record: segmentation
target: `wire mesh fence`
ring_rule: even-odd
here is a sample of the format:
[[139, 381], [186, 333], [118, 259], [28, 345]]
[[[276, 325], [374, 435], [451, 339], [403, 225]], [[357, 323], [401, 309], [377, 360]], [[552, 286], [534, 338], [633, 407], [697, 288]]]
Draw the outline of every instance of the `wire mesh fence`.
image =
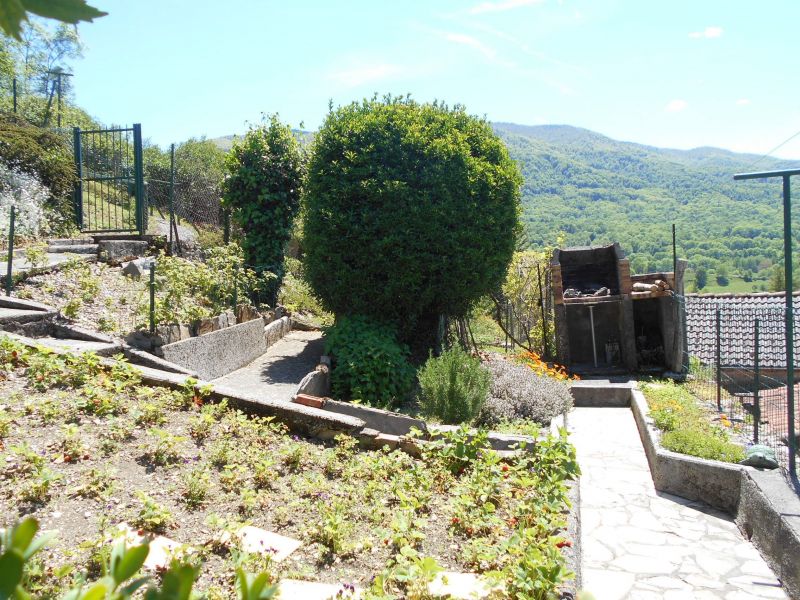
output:
[[193, 155], [176, 152], [174, 144], [166, 155], [158, 153], [145, 153], [145, 163], [146, 193], [150, 216], [154, 218], [150, 229], [167, 237], [171, 247], [179, 251], [183, 244], [195, 240], [202, 234], [215, 235], [221, 238], [227, 225], [227, 220], [221, 205], [222, 183], [219, 173], [200, 170]]
[[[679, 297], [686, 307], [689, 375], [687, 385], [694, 394], [719, 413], [719, 420], [750, 443], [766, 445], [773, 449], [782, 466], [789, 467], [791, 449], [798, 444], [790, 444], [790, 422], [788, 374], [797, 365], [786, 365], [786, 311], [783, 294], [756, 294], [729, 298], [711, 298], [700, 296]], [[794, 414], [797, 414], [800, 387], [794, 385]], [[794, 346], [800, 342], [795, 324]], [[794, 296], [795, 306], [800, 297]]]

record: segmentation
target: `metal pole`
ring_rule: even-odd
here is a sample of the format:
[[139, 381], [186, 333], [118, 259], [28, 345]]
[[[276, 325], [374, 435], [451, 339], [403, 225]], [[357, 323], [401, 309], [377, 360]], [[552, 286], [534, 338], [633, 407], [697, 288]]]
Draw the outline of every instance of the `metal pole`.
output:
[[150, 299], [149, 322], [149, 329], [151, 334], [155, 332], [155, 270], [156, 264], [153, 260], [150, 265], [150, 278], [149, 287]]
[[61, 128], [62, 118], [62, 74], [58, 73], [57, 85], [58, 103], [57, 126], [59, 128]]
[[169, 241], [170, 252], [173, 252], [173, 227], [175, 227], [174, 218], [175, 220], [174, 209], [174, 196], [175, 174], [175, 146], [174, 142], [171, 146], [170, 154], [171, 162], [170, 178], [169, 201], [170, 224], [169, 225], [170, 232]]
[[596, 348], [595, 329], [593, 313], [593, 310], [595, 306], [594, 304], [590, 304], [588, 307], [590, 315], [590, 321], [592, 344], [594, 367], [597, 368], [598, 366], [597, 353]]
[[15, 115], [17, 112], [17, 79], [15, 78], [14, 77], [12, 86], [13, 90], [13, 111]]
[[716, 381], [716, 398], [718, 410], [722, 411], [721, 400], [721, 326], [720, 309], [716, 309], [716, 373], [715, 377]]
[[540, 296], [541, 317], [542, 325], [542, 334], [543, 354], [545, 359], [549, 358], [547, 339], [547, 327], [546, 312], [544, 294], [544, 290], [542, 286], [541, 270], [539, 262], [537, 265], [537, 273]]
[[133, 124], [134, 148], [134, 167], [135, 185], [136, 211], [136, 226], [139, 234], [144, 235], [146, 231], [146, 220], [147, 216], [145, 204], [143, 161], [142, 139], [141, 124]]
[[759, 431], [761, 414], [760, 407], [760, 387], [759, 342], [759, 319], [756, 317], [754, 325], [754, 409], [753, 407], [754, 431], [753, 438], [756, 445], [759, 441]]
[[785, 327], [787, 378], [787, 406], [789, 457], [789, 473], [793, 478], [796, 473], [795, 469], [796, 447], [794, 391], [794, 362], [793, 311], [793, 287], [791, 205], [790, 176], [784, 174], [783, 179], [784, 238], [785, 298]]
[[676, 226], [673, 222], [672, 227], [672, 241], [673, 263], [673, 291], [677, 286], [677, 279], [676, 281], [677, 273], [677, 262], [676, 239]]
[[6, 278], [6, 295], [10, 297], [12, 288], [12, 268], [14, 245], [15, 215], [15, 208], [12, 204], [10, 214], [10, 220], [8, 250], [8, 260]]
[[79, 229], [83, 229], [83, 201], [82, 178], [83, 174], [82, 157], [81, 131], [79, 127], [73, 127], [73, 142], [76, 171], [77, 178], [76, 178], [74, 198], [76, 220]]

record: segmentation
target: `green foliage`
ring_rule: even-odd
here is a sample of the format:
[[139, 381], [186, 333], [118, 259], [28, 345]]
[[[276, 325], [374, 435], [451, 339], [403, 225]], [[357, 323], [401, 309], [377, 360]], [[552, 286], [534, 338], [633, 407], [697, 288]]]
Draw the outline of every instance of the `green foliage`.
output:
[[[257, 275], [255, 271], [245, 268], [242, 250], [235, 244], [210, 249], [204, 262], [197, 262], [177, 257], [162, 255], [156, 259], [156, 289], [155, 319], [157, 324], [186, 323], [216, 315], [233, 307], [234, 294], [243, 299], [251, 292], [265, 285], [270, 279], [270, 273]], [[149, 320], [149, 298], [145, 298], [138, 307], [137, 312], [142, 328]]]
[[[782, 259], [782, 224], [780, 191], [775, 182], [734, 182], [731, 174], [750, 170], [753, 157], [710, 148], [686, 151], [662, 149], [616, 141], [590, 131], [564, 126], [523, 126], [496, 122], [495, 129], [508, 146], [510, 155], [519, 163], [525, 179], [523, 191], [523, 216], [530, 247], [536, 249], [555, 245], [560, 234], [565, 236], [565, 244], [571, 246], [619, 242], [629, 257], [634, 272], [672, 270], [671, 223], [676, 223], [678, 255], [689, 259], [692, 268], [703, 267], [709, 273], [724, 263], [731, 274], [750, 271], [755, 280], [766, 283], [772, 266]], [[795, 166], [791, 162], [768, 158], [759, 167], [768, 170], [786, 169]]]
[[683, 387], [671, 382], [644, 385], [643, 389], [655, 426], [664, 432], [661, 438], [661, 445], [668, 450], [707, 459], [738, 463], [746, 457], [741, 445], [731, 442], [728, 431], [721, 427], [711, 423], [709, 411], [702, 409], [691, 393]]
[[396, 341], [394, 334], [389, 328], [375, 324], [364, 316], [342, 317], [334, 326], [325, 329], [326, 339], [325, 353], [333, 356], [334, 362], [331, 378], [332, 391], [335, 397], [345, 400], [358, 399], [370, 405], [385, 408], [404, 400], [411, 390], [414, 379], [414, 372], [408, 361], [408, 349]]
[[458, 345], [438, 356], [429, 358], [418, 374], [421, 393], [419, 400], [421, 408], [426, 415], [437, 417], [445, 424], [456, 424], [470, 422], [478, 415], [486, 399], [491, 381], [491, 375], [481, 365], [480, 360], [468, 354]]
[[57, 20], [65, 23], [76, 24], [82, 21], [92, 22], [94, 18], [98, 18], [108, 14], [87, 4], [85, 0], [62, 0], [47, 2], [40, 0], [4, 0], [0, 12], [0, 26], [5, 34], [20, 40], [23, 24], [29, 18], [27, 13]]
[[57, 220], [55, 230], [63, 229], [75, 221], [72, 193], [76, 177], [71, 148], [64, 138], [48, 129], [37, 127], [12, 114], [0, 114], [0, 159], [8, 166], [36, 176], [50, 191], [52, 195], [46, 206]]
[[232, 219], [243, 231], [243, 246], [248, 265], [254, 268], [268, 270], [278, 277], [268, 288], [266, 297], [272, 302], [283, 278], [285, 247], [291, 236], [294, 220], [299, 208], [301, 187], [305, 170], [305, 162], [302, 150], [290, 127], [281, 123], [277, 115], [271, 115], [264, 125], [251, 128], [241, 141], [236, 141], [226, 159], [226, 166], [229, 175], [224, 185], [224, 205], [231, 210]]
[[[147, 600], [189, 600], [194, 597], [192, 589], [200, 571], [194, 566], [175, 560], [160, 574], [159, 581], [155, 581], [148, 575], [143, 575], [142, 570], [150, 550], [149, 543], [129, 546], [122, 539], [109, 549], [106, 541], [100, 553], [105, 557], [101, 565], [102, 577], [96, 581], [79, 585], [63, 596], [61, 600], [128, 600], [135, 597]], [[52, 534], [36, 535], [39, 528], [37, 519], [29, 517], [13, 527], [0, 531], [0, 597], [4, 600], [26, 600], [31, 599], [30, 590], [24, 588], [26, 570], [32, 567], [32, 557], [52, 538]], [[278, 594], [274, 576], [268, 570], [254, 575], [241, 568], [237, 568], [234, 574], [238, 600], [269, 600]]]
[[706, 287], [707, 281], [707, 274], [706, 269], [702, 267], [698, 267], [695, 271], [695, 276], [694, 285], [696, 290], [701, 290]]
[[285, 262], [286, 270], [278, 296], [278, 303], [294, 313], [300, 313], [315, 319], [322, 325], [332, 325], [332, 316], [324, 310], [305, 279], [301, 263], [298, 259], [287, 257]]
[[442, 103], [420, 104], [406, 98], [388, 97], [381, 101], [376, 98], [331, 110], [313, 143], [303, 210], [306, 277], [325, 308], [337, 315], [360, 314], [397, 326], [401, 339], [421, 346], [430, 345], [440, 315], [464, 316], [479, 298], [500, 286], [513, 252], [518, 223], [520, 175], [517, 168], [487, 122], [469, 115], [461, 105], [451, 109]]

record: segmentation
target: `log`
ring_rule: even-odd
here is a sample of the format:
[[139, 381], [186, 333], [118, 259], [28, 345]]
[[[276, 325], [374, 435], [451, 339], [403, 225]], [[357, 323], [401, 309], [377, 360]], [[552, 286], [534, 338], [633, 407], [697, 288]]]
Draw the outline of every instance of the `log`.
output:
[[646, 283], [637, 282], [632, 284], [632, 290], [635, 292], [652, 292], [659, 291], [658, 285]]

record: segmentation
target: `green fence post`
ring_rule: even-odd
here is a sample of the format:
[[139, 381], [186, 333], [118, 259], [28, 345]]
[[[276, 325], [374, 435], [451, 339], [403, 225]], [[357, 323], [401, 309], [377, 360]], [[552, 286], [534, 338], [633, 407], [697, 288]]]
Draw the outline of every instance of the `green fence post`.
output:
[[6, 279], [6, 295], [10, 297], [13, 283], [12, 272], [12, 268], [14, 245], [15, 217], [15, 207], [11, 205], [10, 217], [8, 259]]
[[716, 395], [717, 407], [720, 412], [722, 410], [721, 401], [721, 339], [720, 341], [721, 333], [721, 325], [720, 310], [719, 307], [716, 311], [716, 373], [715, 377], [716, 381]]
[[150, 264], [150, 270], [149, 293], [150, 297], [149, 310], [149, 324], [150, 334], [155, 333], [155, 273], [156, 263], [154, 259]]
[[761, 414], [760, 407], [760, 382], [759, 337], [759, 319], [756, 317], [754, 325], [754, 412], [753, 416], [754, 422], [754, 443], [759, 443], [759, 430]]
[[144, 235], [146, 231], [146, 225], [147, 215], [145, 203], [142, 139], [141, 124], [133, 124], [134, 144], [134, 168], [135, 188], [136, 210], [136, 226], [140, 235]]
[[76, 173], [77, 177], [74, 190], [74, 198], [76, 221], [79, 229], [83, 229], [83, 191], [82, 189], [83, 175], [81, 133], [80, 127], [73, 127], [73, 144]]
[[17, 115], [17, 80], [15, 77], [13, 80], [13, 113]]

